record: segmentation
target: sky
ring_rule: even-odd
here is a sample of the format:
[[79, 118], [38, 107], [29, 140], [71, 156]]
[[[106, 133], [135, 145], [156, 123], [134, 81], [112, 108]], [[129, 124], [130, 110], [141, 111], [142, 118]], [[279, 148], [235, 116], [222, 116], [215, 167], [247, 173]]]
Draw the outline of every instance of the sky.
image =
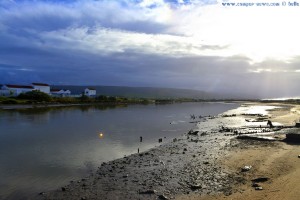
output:
[[[200, 90], [208, 92], [237, 94], [247, 96], [251, 95], [259, 98], [300, 96], [300, 31], [297, 20], [300, 19], [300, 6], [293, 6], [287, 2], [275, 0], [209, 0], [59, 0], [0, 0], [0, 84], [42, 82], [58, 85], [94, 85], [183, 88]], [[242, 6], [233, 6], [224, 3], [253, 3]], [[258, 6], [258, 3], [268, 2], [270, 6]]]

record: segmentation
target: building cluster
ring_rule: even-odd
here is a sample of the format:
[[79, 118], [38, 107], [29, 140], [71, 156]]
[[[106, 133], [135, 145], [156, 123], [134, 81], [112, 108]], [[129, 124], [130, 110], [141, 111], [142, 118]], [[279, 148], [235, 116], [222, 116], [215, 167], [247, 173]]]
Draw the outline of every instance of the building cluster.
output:
[[[50, 85], [43, 83], [33, 83], [29, 85], [18, 85], [8, 84], [0, 85], [0, 96], [17, 96], [23, 93], [29, 92], [35, 90], [46, 93], [46, 94], [57, 97], [78, 97], [82, 95], [72, 95], [70, 90], [66, 89], [59, 89], [51, 88]], [[83, 92], [84, 95], [91, 97], [95, 97], [96, 95], [96, 89], [92, 88], [86, 88]]]

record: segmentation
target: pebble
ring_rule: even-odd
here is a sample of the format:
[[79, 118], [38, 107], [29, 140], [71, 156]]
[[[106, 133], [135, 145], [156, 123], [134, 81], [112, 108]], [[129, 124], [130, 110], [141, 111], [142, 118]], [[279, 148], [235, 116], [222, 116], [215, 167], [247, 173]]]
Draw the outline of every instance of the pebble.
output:
[[161, 194], [163, 195], [159, 195], [158, 198], [159, 199], [164, 200], [168, 200], [168, 199], [165, 195]]
[[147, 191], [142, 191], [138, 193], [140, 194], [154, 194], [158, 191], [154, 190], [145, 190]]
[[253, 182], [252, 187], [256, 187], [254, 188], [258, 187], [262, 187], [257, 183], [254, 183]]
[[247, 166], [244, 166], [241, 170], [242, 172], [246, 172], [250, 170], [252, 167], [251, 165]]
[[201, 189], [203, 187], [199, 184], [194, 184], [196, 185], [192, 185], [189, 187], [193, 190]]
[[263, 190], [263, 188], [261, 187], [255, 187], [255, 190]]
[[265, 182], [269, 180], [269, 178], [265, 177], [261, 177], [257, 178], [250, 181], [257, 182]]

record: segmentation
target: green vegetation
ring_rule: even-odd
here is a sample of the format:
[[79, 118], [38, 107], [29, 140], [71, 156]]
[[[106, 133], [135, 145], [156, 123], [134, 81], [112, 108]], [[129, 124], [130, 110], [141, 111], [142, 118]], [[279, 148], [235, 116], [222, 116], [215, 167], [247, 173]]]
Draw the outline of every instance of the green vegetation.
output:
[[15, 97], [0, 97], [0, 104], [129, 104], [140, 103], [145, 104], [154, 102], [154, 100], [144, 99], [134, 98], [130, 98], [111, 96], [107, 96], [101, 95], [94, 98], [89, 97], [83, 94], [79, 97], [53, 97], [45, 93], [38, 91], [31, 91], [29, 92], [20, 94], [19, 96]]
[[18, 99], [29, 100], [40, 102], [51, 102], [52, 98], [47, 94], [43, 92], [36, 90], [34, 90], [29, 92], [23, 93], [22, 93], [17, 97]]
[[23, 100], [19, 100], [11, 97], [4, 97], [0, 96], [0, 104], [26, 104], [27, 102]]

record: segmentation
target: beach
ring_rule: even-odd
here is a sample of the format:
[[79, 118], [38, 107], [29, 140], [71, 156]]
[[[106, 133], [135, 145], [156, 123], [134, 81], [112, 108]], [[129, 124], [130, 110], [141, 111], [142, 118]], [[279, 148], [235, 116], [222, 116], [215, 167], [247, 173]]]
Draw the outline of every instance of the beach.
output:
[[[54, 191], [43, 191], [31, 199], [242, 199], [296, 199], [299, 195], [298, 185], [300, 173], [299, 169], [300, 161], [298, 157], [300, 151], [299, 146], [288, 144], [282, 141], [288, 129], [277, 128], [277, 123], [281, 126], [292, 126], [299, 117], [299, 106], [293, 105], [250, 103], [217, 116], [207, 116], [192, 122], [197, 123], [197, 127], [170, 142], [146, 151], [130, 155], [123, 158], [104, 163], [94, 172], [80, 180], [71, 180], [70, 184], [59, 188]], [[239, 135], [246, 135], [252, 132], [275, 139], [264, 141], [249, 139], [245, 140], [235, 139]], [[259, 177], [267, 178], [266, 182], [258, 183], [261, 190], [256, 190], [252, 185], [252, 180]], [[267, 127], [267, 120], [271, 120], [275, 126], [274, 128]], [[245, 166], [251, 166], [251, 170], [244, 172], [240, 171]]]
[[[272, 142], [252, 141], [240, 141], [234, 146], [233, 146], [226, 157], [220, 161], [221, 165], [231, 171], [236, 180], [233, 184], [233, 191], [231, 195], [218, 194], [216, 195], [194, 195], [196, 194], [179, 196], [175, 199], [189, 199], [208, 200], [229, 199], [236, 200], [241, 199], [250, 200], [255, 200], [264, 199], [269, 200], [273, 199], [292, 200], [299, 199], [300, 193], [299, 187], [300, 183], [300, 159], [298, 156], [300, 153], [300, 148], [299, 144], [288, 143], [279, 141]], [[284, 106], [282, 108], [271, 110], [269, 114], [271, 120], [288, 126], [293, 125], [299, 120], [299, 113], [300, 107], [297, 105], [288, 105], [272, 104], [276, 106]], [[252, 180], [259, 177], [267, 177], [269, 181], [259, 183], [263, 190], [257, 190], [251, 185], [253, 184]], [[252, 166], [251, 170], [242, 173], [241, 168], [245, 166]]]

